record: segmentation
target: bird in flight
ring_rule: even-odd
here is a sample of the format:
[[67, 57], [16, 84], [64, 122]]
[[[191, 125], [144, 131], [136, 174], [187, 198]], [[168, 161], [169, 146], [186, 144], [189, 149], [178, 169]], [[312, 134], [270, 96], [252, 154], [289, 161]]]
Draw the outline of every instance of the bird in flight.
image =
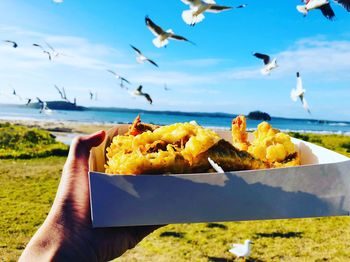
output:
[[9, 43], [11, 44], [13, 48], [17, 48], [18, 46], [18, 45], [15, 41], [9, 40], [4, 40], [4, 42]]
[[60, 95], [62, 100], [64, 100], [68, 102], [70, 102], [67, 97], [66, 94], [65, 89], [63, 86], [61, 90], [57, 85], [54, 85], [55, 89], [57, 90]]
[[182, 36], [178, 35], [176, 35], [170, 28], [166, 31], [164, 31], [161, 27], [157, 25], [147, 16], [145, 18], [145, 22], [150, 31], [157, 37], [152, 41], [153, 43], [157, 48], [166, 47], [169, 42], [168, 38], [169, 39], [172, 39], [181, 41], [185, 41], [195, 45], [193, 42]]
[[52, 60], [52, 58], [51, 53], [42, 47], [41, 45], [35, 43], [32, 45], [41, 49], [43, 53], [47, 54], [50, 61]]
[[261, 73], [264, 75], [268, 75], [274, 69], [278, 67], [277, 63], [277, 59], [275, 57], [272, 61], [270, 57], [271, 56], [265, 55], [267, 54], [257, 53], [252, 54], [257, 58], [263, 60], [264, 66], [261, 70]]
[[13, 88], [12, 95], [16, 96], [17, 97], [21, 100], [22, 100], [22, 97], [21, 96], [17, 94], [16, 90]]
[[143, 63], [147, 61], [148, 62], [152, 64], [157, 67], [159, 67], [154, 61], [148, 58], [144, 55], [143, 54], [140, 50], [132, 45], [130, 45], [133, 50], [135, 51], [136, 55], [136, 59], [138, 63]]
[[244, 260], [248, 257], [250, 256], [251, 251], [251, 247], [250, 245], [254, 243], [250, 240], [245, 240], [244, 244], [232, 244], [232, 248], [228, 251], [233, 254], [238, 258], [244, 258]]
[[141, 84], [137, 89], [133, 91], [132, 95], [137, 96], [144, 96], [149, 103], [152, 104], [153, 102], [149, 94], [148, 93], [144, 93], [142, 90], [143, 86]]
[[32, 99], [30, 98], [26, 98], [27, 101], [26, 106], [27, 106], [31, 103]]
[[54, 112], [48, 107], [47, 102], [46, 102], [42, 100], [38, 97], [35, 98], [39, 101], [38, 102], [41, 106], [39, 113], [43, 113], [47, 115], [50, 115]]
[[65, 55], [64, 54], [57, 51], [48, 43], [46, 41], [45, 43], [51, 51], [50, 54], [51, 58], [57, 58], [59, 56], [67, 56]]
[[[331, 0], [302, 0], [303, 3], [304, 1], [304, 5], [299, 5], [296, 7], [298, 11], [304, 15], [304, 18], [308, 13], [308, 12], [312, 10], [319, 9], [326, 18], [330, 20], [334, 20], [335, 14], [331, 6], [330, 1]], [[349, 12], [350, 12], [350, 0], [333, 0], [342, 6]]]
[[311, 114], [309, 107], [304, 95], [306, 91], [303, 87], [302, 78], [301, 80], [300, 74], [298, 71], [296, 75], [297, 77], [297, 84], [295, 89], [292, 89], [291, 94], [291, 98], [293, 101], [297, 101], [298, 97], [299, 98], [301, 102], [304, 109], [310, 114]]
[[107, 73], [108, 72], [112, 74], [118, 79], [120, 80], [120, 87], [122, 88], [124, 88], [129, 89], [123, 84], [126, 83], [131, 84], [127, 79], [119, 75], [115, 72], [112, 70], [107, 69]]
[[190, 6], [190, 10], [186, 10], [182, 12], [182, 17], [186, 24], [193, 26], [198, 23], [204, 20], [205, 16], [203, 14], [204, 12], [219, 13], [223, 11], [228, 10], [235, 8], [243, 8], [247, 6], [244, 4], [240, 5], [236, 7], [225, 6], [217, 5], [215, 1], [213, 0], [180, 0], [185, 4]]

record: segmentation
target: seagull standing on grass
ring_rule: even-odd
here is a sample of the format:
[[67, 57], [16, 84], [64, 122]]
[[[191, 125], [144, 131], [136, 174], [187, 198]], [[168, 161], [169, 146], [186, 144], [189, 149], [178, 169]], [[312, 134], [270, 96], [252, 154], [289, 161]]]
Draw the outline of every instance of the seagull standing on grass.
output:
[[245, 262], [247, 256], [248, 258], [251, 252], [251, 247], [250, 245], [254, 243], [250, 241], [252, 240], [245, 240], [244, 244], [232, 244], [232, 248], [228, 251], [233, 254], [238, 258], [243, 258]]
[[138, 63], [143, 63], [147, 61], [148, 62], [152, 64], [157, 67], [159, 67], [154, 61], [150, 59], [143, 55], [141, 51], [137, 48], [132, 45], [130, 45], [133, 50], [135, 51], [136, 55], [136, 59]]
[[144, 96], [149, 103], [152, 104], [153, 102], [149, 94], [147, 93], [142, 92], [142, 90], [143, 86], [141, 84], [137, 89], [132, 92], [132, 95], [137, 96]]
[[297, 84], [295, 89], [292, 89], [291, 94], [291, 98], [293, 101], [297, 101], [298, 97], [299, 98], [301, 102], [304, 109], [310, 114], [311, 114], [311, 112], [309, 108], [308, 104], [304, 96], [304, 95], [306, 91], [303, 87], [302, 80], [298, 71], [297, 74]]
[[[190, 10], [186, 10], [182, 12], [182, 17], [186, 24], [193, 26], [198, 23], [204, 20], [205, 16], [202, 14], [205, 12], [219, 13], [223, 11], [232, 9], [235, 7], [217, 5], [215, 1], [213, 0], [180, 0], [185, 4], [190, 6]], [[243, 8], [247, 6], [243, 4], [236, 7], [234, 8]]]
[[261, 70], [261, 73], [264, 75], [269, 75], [272, 70], [278, 67], [277, 63], [277, 59], [275, 58], [271, 61], [271, 57], [265, 54], [259, 53], [254, 53], [253, 55], [258, 58], [262, 60], [263, 60], [264, 66]]
[[129, 89], [123, 84], [126, 83], [131, 84], [127, 79], [119, 75], [115, 72], [111, 70], [107, 69], [109, 70], [106, 71], [112, 74], [118, 79], [120, 80], [120, 87], [122, 88], [124, 88]]
[[10, 43], [11, 44], [13, 48], [17, 48], [18, 46], [18, 45], [15, 41], [9, 40], [4, 40], [5, 43]]
[[[304, 18], [308, 13], [309, 11], [317, 9], [321, 10], [322, 14], [328, 19], [330, 20], [334, 19], [335, 15], [335, 14], [330, 4], [330, 0], [303, 0], [304, 4], [305, 5], [299, 5], [296, 7], [298, 11], [304, 15]], [[341, 5], [349, 12], [350, 12], [350, 0], [333, 0], [336, 2]]]
[[149, 29], [156, 37], [152, 42], [157, 48], [166, 47], [169, 42], [168, 38], [169, 39], [172, 39], [181, 41], [185, 41], [191, 43], [195, 46], [195, 44], [186, 38], [175, 34], [170, 28], [166, 31], [165, 31], [159, 26], [154, 23], [148, 16], [147, 17], [146, 15], [145, 20], [146, 25]]

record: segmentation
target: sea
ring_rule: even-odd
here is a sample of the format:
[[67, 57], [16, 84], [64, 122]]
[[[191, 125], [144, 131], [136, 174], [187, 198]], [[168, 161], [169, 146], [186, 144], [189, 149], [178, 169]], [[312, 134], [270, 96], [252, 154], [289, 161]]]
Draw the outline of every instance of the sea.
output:
[[[0, 119], [5, 120], [17, 120], [34, 121], [38, 120], [42, 121], [59, 122], [81, 122], [94, 124], [98, 123], [107, 124], [113, 124], [128, 123], [132, 122], [135, 117], [140, 114], [142, 121], [155, 124], [165, 125], [177, 122], [184, 122], [195, 121], [202, 126], [219, 129], [229, 129], [231, 125], [231, 121], [237, 115], [222, 113], [181, 112], [165, 111], [149, 111], [138, 109], [108, 108], [89, 108], [83, 111], [75, 111], [53, 110], [51, 114], [40, 113], [38, 109], [23, 106], [5, 105], [0, 105]], [[272, 117], [270, 124], [275, 128], [285, 131], [308, 133], [339, 134], [350, 135], [350, 122], [346, 121], [334, 121], [307, 119], [295, 119], [276, 117]], [[259, 120], [247, 120], [247, 130], [254, 130], [261, 121]]]

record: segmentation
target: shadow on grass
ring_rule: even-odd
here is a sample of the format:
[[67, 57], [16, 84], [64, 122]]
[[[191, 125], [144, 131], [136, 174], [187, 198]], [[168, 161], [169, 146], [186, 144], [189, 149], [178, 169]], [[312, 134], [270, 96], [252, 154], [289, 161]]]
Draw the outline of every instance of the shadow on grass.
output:
[[[208, 257], [208, 261], [213, 262], [225, 262], [238, 261], [242, 261], [244, 260], [236, 258], [230, 259], [223, 258], [217, 257]], [[263, 262], [263, 260], [252, 258], [248, 258], [244, 261], [249, 262]]]
[[256, 233], [255, 235], [256, 237], [271, 238], [278, 238], [276, 237], [283, 238], [301, 238], [303, 234], [302, 232], [289, 232], [285, 233], [279, 232], [275, 232], [271, 233]]
[[160, 237], [171, 237], [180, 238], [184, 238], [185, 233], [179, 232], [178, 232], [167, 231], [162, 233], [161, 232]]
[[222, 224], [216, 223], [208, 223], [207, 226], [209, 228], [218, 228], [222, 229], [227, 230], [227, 226]]

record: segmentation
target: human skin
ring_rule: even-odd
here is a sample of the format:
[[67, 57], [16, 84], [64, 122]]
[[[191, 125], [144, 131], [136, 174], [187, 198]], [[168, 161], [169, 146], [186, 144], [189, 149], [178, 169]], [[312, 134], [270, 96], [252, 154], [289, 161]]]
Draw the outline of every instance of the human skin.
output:
[[133, 247], [146, 236], [159, 226], [146, 226], [96, 229], [92, 228], [90, 209], [89, 187], [88, 176], [88, 162], [91, 148], [99, 145], [105, 139], [105, 132], [101, 131], [91, 135], [79, 137], [73, 140], [66, 163], [63, 170], [61, 179], [56, 196], [51, 209], [47, 217], [42, 225], [35, 234], [26, 247], [19, 260], [20, 261], [108, 261], [121, 255], [127, 250]]

